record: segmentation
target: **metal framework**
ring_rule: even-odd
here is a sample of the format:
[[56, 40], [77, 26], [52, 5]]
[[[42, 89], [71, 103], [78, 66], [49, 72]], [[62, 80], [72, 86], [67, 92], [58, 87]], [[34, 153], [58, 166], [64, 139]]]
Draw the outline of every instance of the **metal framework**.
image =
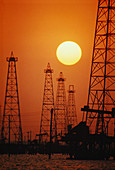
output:
[[8, 70], [7, 79], [6, 88], [5, 99], [4, 108], [2, 124], [1, 135], [2, 140], [4, 140], [7, 144], [7, 142], [11, 143], [10, 142], [22, 143], [23, 141], [22, 131], [21, 122], [20, 109], [19, 100], [18, 87], [17, 78], [16, 67], [16, 63], [18, 60], [18, 58], [16, 57], [14, 57], [13, 52], [11, 52], [11, 56], [6, 58], [6, 59], [8, 63]]
[[87, 111], [86, 118], [86, 124], [90, 126], [90, 130], [94, 133], [99, 134], [103, 133], [107, 135], [108, 135], [108, 128], [110, 129], [109, 134], [113, 134], [114, 126], [113, 127], [114, 116], [112, 110], [115, 106], [115, 0], [99, 0], [98, 3], [98, 7], [96, 25], [93, 53], [92, 57], [92, 61], [90, 78], [89, 89], [88, 99], [87, 106], [89, 107], [82, 109]]
[[40, 130], [39, 141], [40, 143], [45, 142], [49, 142], [50, 140], [50, 125], [51, 113], [51, 109], [54, 109], [54, 99], [53, 84], [52, 77], [53, 69], [51, 69], [50, 64], [49, 62], [47, 66], [48, 67], [44, 70], [45, 76], [45, 81], [44, 88], [43, 101], [42, 110], [41, 117]]
[[69, 124], [72, 128], [77, 125], [77, 116], [76, 109], [75, 98], [75, 94], [74, 85], [69, 85], [68, 96], [68, 104], [67, 111], [68, 115], [67, 113], [68, 121], [68, 126]]
[[63, 74], [61, 71], [58, 79], [57, 77], [58, 84], [57, 87], [56, 102], [55, 109], [56, 125], [56, 135], [57, 139], [61, 139], [59, 138], [64, 135], [67, 131], [67, 115], [66, 100], [65, 86], [64, 81], [65, 83], [65, 77], [64, 79]]

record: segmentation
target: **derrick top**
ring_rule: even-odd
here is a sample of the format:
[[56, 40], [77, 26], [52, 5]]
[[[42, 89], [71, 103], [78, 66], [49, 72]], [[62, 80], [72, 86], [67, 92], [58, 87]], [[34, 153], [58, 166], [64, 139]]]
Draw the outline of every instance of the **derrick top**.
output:
[[11, 51], [11, 56], [6, 58], [7, 61], [10, 62], [12, 61], [17, 62], [18, 61], [18, 57], [14, 57], [13, 51]]
[[46, 69], [44, 69], [45, 74], [46, 73], [53, 73], [53, 68], [52, 70], [49, 62]]
[[70, 93], [74, 93], [75, 92], [74, 87], [74, 85], [69, 85], [69, 89], [68, 92]]
[[57, 77], [57, 81], [65, 81], [65, 77], [64, 79], [63, 74], [61, 71], [58, 79]]

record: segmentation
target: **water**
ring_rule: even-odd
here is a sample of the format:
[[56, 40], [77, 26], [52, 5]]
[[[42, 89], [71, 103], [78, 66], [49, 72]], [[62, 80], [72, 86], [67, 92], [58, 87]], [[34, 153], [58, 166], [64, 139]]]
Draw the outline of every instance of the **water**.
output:
[[8, 155], [0, 155], [0, 170], [7, 170], [9, 169], [14, 170], [12, 169], [19, 170], [40, 170], [38, 169], [42, 170], [46, 169], [47, 170], [58, 170], [56, 169], [63, 170], [69, 170], [67, 169], [73, 170], [71, 169], [78, 170], [91, 170], [89, 169], [96, 170], [96, 169], [103, 170], [107, 169], [110, 170], [114, 170], [115, 168], [115, 161], [111, 160], [105, 161], [93, 161], [87, 160], [89, 161], [83, 160], [66, 160], [67, 156], [67, 155], [56, 154], [52, 155], [51, 160], [48, 159], [48, 155], [39, 155], [41, 154], [34, 155], [30, 155], [27, 154], [23, 155], [11, 155], [9, 158]]

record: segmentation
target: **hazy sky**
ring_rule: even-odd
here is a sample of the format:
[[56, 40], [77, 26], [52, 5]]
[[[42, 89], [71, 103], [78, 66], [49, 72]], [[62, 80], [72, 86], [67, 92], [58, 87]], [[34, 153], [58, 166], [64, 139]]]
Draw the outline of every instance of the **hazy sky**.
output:
[[[98, 0], [19, 0], [0, 0], [0, 103], [3, 107], [4, 103], [5, 91], [7, 72], [7, 66], [6, 57], [10, 56], [11, 51], [13, 51], [15, 56], [17, 56], [19, 60], [17, 64], [18, 83], [21, 111], [22, 122], [23, 128], [23, 132], [27, 132], [29, 130], [35, 130], [36, 134], [39, 130], [39, 125], [42, 107], [42, 103], [44, 86], [44, 76], [45, 78], [44, 70], [46, 67], [48, 62], [50, 62], [51, 66], [54, 70], [53, 77], [54, 90], [54, 94], [56, 94], [57, 84], [56, 79], [59, 75], [60, 71], [62, 71], [66, 80], [65, 84], [67, 92], [69, 84], [75, 85], [76, 95], [76, 101], [78, 121], [81, 121], [82, 117], [81, 107], [83, 107], [87, 102], [89, 80], [94, 36], [95, 28], [96, 17], [97, 7]], [[82, 50], [82, 57], [80, 61], [76, 64], [72, 66], [66, 66], [62, 64], [57, 60], [56, 55], [56, 49], [60, 43], [67, 40], [74, 41], [79, 44]]]

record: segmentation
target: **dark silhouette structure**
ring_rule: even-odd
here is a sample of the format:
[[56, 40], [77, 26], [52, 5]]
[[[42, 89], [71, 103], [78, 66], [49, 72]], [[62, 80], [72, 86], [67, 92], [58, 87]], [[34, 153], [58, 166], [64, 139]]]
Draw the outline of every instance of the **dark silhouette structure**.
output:
[[16, 57], [14, 57], [13, 52], [11, 52], [11, 56], [6, 59], [8, 63], [8, 68], [7, 79], [6, 88], [5, 99], [4, 108], [2, 124], [1, 134], [1, 138], [4, 142], [9, 143], [13, 142], [18, 143], [22, 143], [23, 141], [22, 131], [21, 120], [20, 110], [19, 99], [18, 89], [17, 76], [16, 67], [16, 63], [18, 60], [18, 58]]
[[111, 0], [99, 0], [98, 3], [98, 7], [96, 25], [96, 26], [93, 51], [92, 60], [90, 79], [89, 85], [89, 89], [87, 105], [83, 110], [86, 111], [86, 116], [82, 119], [86, 118], [86, 123], [90, 128], [90, 132], [98, 134], [104, 134], [109, 135], [107, 134], [113, 135], [114, 133], [114, 123], [115, 115], [112, 109], [115, 108], [115, 1]]
[[40, 143], [45, 142], [49, 142], [50, 140], [50, 122], [51, 116], [50, 118], [51, 113], [51, 109], [54, 109], [54, 97], [53, 86], [53, 82], [52, 77], [53, 69], [51, 69], [49, 62], [47, 66], [48, 67], [44, 70], [45, 76], [45, 82], [44, 87], [43, 102], [42, 108], [41, 119], [40, 128], [39, 141]]
[[69, 85], [68, 96], [68, 103], [67, 110], [67, 114], [68, 120], [67, 118], [68, 122], [68, 126], [69, 124], [68, 129], [69, 127], [72, 128], [77, 125], [77, 116], [76, 109], [75, 98], [75, 94], [74, 85]]
[[95, 35], [93, 51], [91, 69], [90, 79], [89, 86], [89, 90], [87, 104], [84, 108], [80, 109], [85, 112], [83, 112], [83, 120], [78, 125], [71, 129], [65, 137], [65, 141], [69, 146], [69, 152], [70, 158], [75, 157], [73, 158], [80, 159], [90, 159], [99, 160], [108, 159], [112, 156], [115, 160], [115, 0], [98, 0], [98, 6]]
[[57, 87], [56, 102], [55, 108], [56, 126], [56, 138], [59, 139], [60, 139], [60, 136], [63, 136], [67, 131], [67, 113], [66, 100], [65, 85], [65, 77], [64, 79], [63, 74], [61, 71], [58, 79], [57, 77], [58, 84]]

